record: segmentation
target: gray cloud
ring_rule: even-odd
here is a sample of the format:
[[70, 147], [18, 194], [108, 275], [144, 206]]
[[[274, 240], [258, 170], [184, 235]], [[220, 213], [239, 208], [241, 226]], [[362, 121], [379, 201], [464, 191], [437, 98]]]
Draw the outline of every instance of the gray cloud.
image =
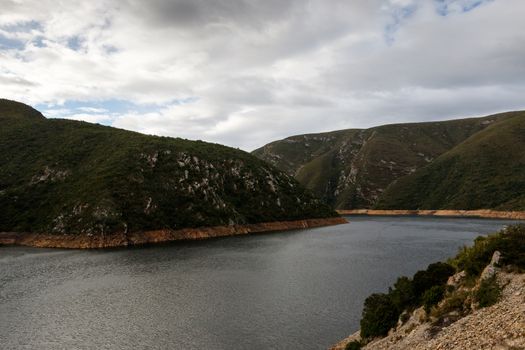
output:
[[[45, 106], [53, 116], [62, 117], [69, 113], [71, 118], [105, 122], [116, 126], [148, 133], [207, 140], [250, 150], [278, 138], [300, 133], [369, 126], [393, 122], [435, 120], [484, 114], [525, 107], [525, 31], [521, 30], [525, 4], [522, 0], [492, 1], [462, 0], [377, 0], [357, 1], [335, 0], [284, 1], [226, 0], [181, 0], [65, 2], [57, 3], [50, 0], [29, 0], [21, 2], [0, 0], [0, 35], [18, 44], [0, 46], [0, 79], [4, 97]], [[116, 110], [111, 101], [128, 101], [130, 108]], [[90, 107], [94, 102], [105, 111], [98, 113]], [[63, 103], [78, 106], [72, 109], [60, 108]]]

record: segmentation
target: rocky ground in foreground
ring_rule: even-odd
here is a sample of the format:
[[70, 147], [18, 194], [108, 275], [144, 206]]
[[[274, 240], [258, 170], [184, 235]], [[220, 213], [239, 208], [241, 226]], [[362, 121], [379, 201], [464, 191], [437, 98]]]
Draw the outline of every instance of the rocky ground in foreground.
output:
[[[503, 287], [501, 300], [490, 307], [479, 309], [453, 323], [446, 327], [439, 329], [424, 321], [424, 312], [421, 308], [414, 312], [410, 320], [390, 333], [387, 337], [373, 341], [362, 348], [367, 350], [378, 349], [490, 349], [525, 349], [525, 274], [514, 274], [501, 272], [497, 274], [498, 281]], [[345, 349], [346, 344], [353, 340], [359, 339], [359, 334], [355, 333], [332, 348], [334, 350]]]

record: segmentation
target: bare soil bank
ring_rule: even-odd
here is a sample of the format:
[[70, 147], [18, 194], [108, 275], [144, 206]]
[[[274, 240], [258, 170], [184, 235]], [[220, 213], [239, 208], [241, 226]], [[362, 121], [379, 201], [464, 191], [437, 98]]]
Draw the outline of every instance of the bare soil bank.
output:
[[273, 222], [253, 224], [194, 228], [175, 230], [158, 230], [129, 233], [120, 232], [104, 235], [69, 234], [61, 235], [41, 233], [0, 233], [0, 245], [17, 245], [48, 248], [61, 248], [84, 249], [119, 247], [184, 240], [194, 240], [247, 234], [300, 229], [343, 224], [348, 222], [345, 218], [339, 217], [331, 218], [309, 219], [302, 220]]
[[342, 215], [359, 215], [382, 216], [438, 216], [461, 217], [493, 218], [494, 219], [506, 219], [525, 220], [525, 211], [499, 211], [487, 209], [473, 210], [383, 210], [361, 209], [354, 209], [350, 210], [338, 210], [338, 213]]

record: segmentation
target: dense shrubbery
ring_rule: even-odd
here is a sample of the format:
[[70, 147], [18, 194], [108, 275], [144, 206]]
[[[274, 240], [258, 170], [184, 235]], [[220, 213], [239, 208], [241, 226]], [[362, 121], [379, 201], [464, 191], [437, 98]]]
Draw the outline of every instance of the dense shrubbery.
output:
[[366, 299], [363, 312], [363, 316], [360, 323], [361, 329], [361, 337], [366, 339], [367, 338], [386, 335], [388, 333], [389, 329], [396, 325], [399, 315], [399, 310], [393, 302], [389, 294], [377, 293], [378, 294], [373, 294]]
[[427, 313], [446, 296], [445, 300], [438, 309], [434, 308], [432, 312], [433, 316], [438, 318], [453, 311], [457, 312], [462, 315], [470, 310], [469, 301], [471, 297], [482, 307], [489, 306], [497, 302], [501, 294], [501, 288], [498, 284], [495, 276], [481, 282], [480, 286], [474, 293], [445, 288], [446, 280], [457, 271], [465, 271], [472, 282], [490, 262], [493, 253], [497, 250], [502, 254], [500, 265], [511, 266], [519, 271], [525, 271], [525, 225], [515, 225], [507, 228], [496, 234], [477, 238], [473, 246], [463, 248], [458, 255], [447, 263], [439, 263], [430, 264], [426, 270], [418, 271], [412, 279], [401, 276], [386, 294], [374, 294], [366, 299], [361, 322], [361, 337], [366, 340], [374, 337], [386, 335], [390, 329], [396, 325], [401, 314], [405, 311], [409, 311], [423, 305]]
[[493, 254], [498, 249], [502, 254], [501, 265], [512, 265], [520, 270], [525, 270], [525, 225], [511, 226], [496, 234], [487, 236], [479, 236], [472, 247], [464, 247], [456, 257], [450, 263], [456, 266], [458, 271], [465, 270], [468, 276], [478, 276], [484, 268], [490, 261]]
[[455, 271], [454, 267], [446, 263], [438, 262], [429, 265], [427, 270], [418, 271], [414, 276], [412, 284], [414, 294], [417, 300], [421, 300], [425, 292], [435, 286], [440, 286], [445, 284], [449, 276], [453, 275]]
[[361, 335], [363, 339], [386, 335], [390, 329], [396, 325], [400, 315], [404, 310], [415, 308], [423, 304], [431, 306], [434, 305], [442, 299], [444, 292], [444, 286], [449, 276], [453, 274], [455, 270], [451, 265], [439, 262], [438, 263], [430, 264], [426, 270], [418, 271], [412, 279], [405, 277], [400, 277], [387, 294], [374, 294], [366, 299], [361, 322]]

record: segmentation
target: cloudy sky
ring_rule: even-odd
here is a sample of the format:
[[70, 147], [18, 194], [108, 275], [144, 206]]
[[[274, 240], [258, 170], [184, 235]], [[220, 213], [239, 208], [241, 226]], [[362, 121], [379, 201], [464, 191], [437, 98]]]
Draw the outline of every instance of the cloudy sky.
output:
[[271, 141], [295, 134], [380, 125], [384, 123], [449, 119], [525, 108], [525, 0], [138, 0], [76, 1], [54, 0], [0, 0], [0, 96], [29, 103], [44, 112], [45, 116], [84, 120], [147, 133], [205, 140], [251, 150]]

